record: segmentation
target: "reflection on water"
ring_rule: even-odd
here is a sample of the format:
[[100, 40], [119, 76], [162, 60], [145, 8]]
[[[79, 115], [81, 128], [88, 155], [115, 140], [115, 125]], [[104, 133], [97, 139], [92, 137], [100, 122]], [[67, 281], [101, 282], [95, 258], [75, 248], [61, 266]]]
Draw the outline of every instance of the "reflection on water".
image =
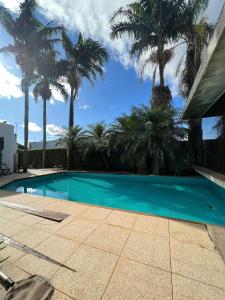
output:
[[205, 179], [199, 178], [166, 177], [162, 176], [146, 176], [101, 174], [85, 173], [69, 173], [65, 174], [58, 174], [21, 180], [12, 183], [4, 187], [8, 190], [27, 193], [61, 199], [66, 199], [72, 201], [76, 201], [115, 208], [119, 208], [134, 211], [200, 222], [225, 225], [225, 190]]

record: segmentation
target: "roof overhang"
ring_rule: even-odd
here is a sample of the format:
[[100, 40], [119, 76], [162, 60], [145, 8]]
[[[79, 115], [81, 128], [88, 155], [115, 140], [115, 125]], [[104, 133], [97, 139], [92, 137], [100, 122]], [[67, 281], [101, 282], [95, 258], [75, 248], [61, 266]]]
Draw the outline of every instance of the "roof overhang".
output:
[[207, 117], [212, 116], [220, 116], [225, 115], [225, 5], [223, 8], [209, 45], [203, 58], [201, 66], [198, 72], [194, 83], [189, 96], [186, 103], [183, 114], [183, 119], [191, 119]]

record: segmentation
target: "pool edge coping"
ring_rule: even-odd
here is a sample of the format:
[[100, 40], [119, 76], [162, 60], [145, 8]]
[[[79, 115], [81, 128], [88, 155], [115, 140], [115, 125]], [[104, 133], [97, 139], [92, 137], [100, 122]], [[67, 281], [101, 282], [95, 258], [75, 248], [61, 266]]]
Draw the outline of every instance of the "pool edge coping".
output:
[[[124, 212], [131, 213], [139, 215], [156, 217], [164, 219], [172, 220], [176, 221], [185, 222], [193, 224], [197, 224], [206, 226], [206, 228], [209, 226], [214, 226], [220, 228], [224, 228], [225, 231], [225, 225], [221, 225], [210, 223], [206, 223], [181, 219], [176, 218], [157, 215], [129, 210], [124, 209], [120, 208], [107, 207], [105, 206], [76, 201], [69, 200], [50, 197], [47, 197], [38, 195], [14, 191], [14, 193], [18, 194], [22, 194], [26, 196], [29, 195], [36, 197], [41, 197], [53, 200], [69, 202], [73, 202], [80, 205], [88, 205], [86, 206], [101, 208]], [[18, 181], [26, 179], [32, 179], [32, 178], [48, 176], [59, 174], [68, 173], [90, 173], [120, 175], [133, 175], [144, 176], [142, 175], [130, 173], [114, 172], [88, 171], [84, 171], [80, 170], [76, 171], [72, 170], [55, 170], [55, 172], [54, 173], [46, 174], [34, 175], [26, 177], [16, 179], [12, 179], [8, 182], [3, 184], [0, 183], [0, 191], [1, 189], [5, 192], [12, 192], [3, 189], [1, 188], [15, 181]], [[199, 174], [207, 179], [212, 181], [201, 174], [197, 172]], [[144, 175], [147, 176], [157, 176], [155, 175]], [[186, 178], [190, 178], [188, 177], [183, 177]]]

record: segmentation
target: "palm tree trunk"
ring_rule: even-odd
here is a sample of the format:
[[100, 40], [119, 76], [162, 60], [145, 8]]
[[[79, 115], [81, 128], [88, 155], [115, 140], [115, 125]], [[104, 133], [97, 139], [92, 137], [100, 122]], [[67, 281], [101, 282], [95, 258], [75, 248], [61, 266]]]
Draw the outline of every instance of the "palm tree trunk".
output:
[[160, 87], [164, 87], [165, 84], [164, 79], [164, 66], [162, 61], [163, 51], [163, 47], [162, 42], [160, 36], [159, 39], [158, 45], [157, 56], [159, 57], [157, 57], [159, 68], [160, 85]]
[[69, 107], [69, 128], [73, 128], [74, 126], [74, 105], [75, 93], [75, 89], [73, 88], [71, 88], [70, 102]]
[[109, 170], [111, 169], [107, 158], [103, 152], [101, 150], [101, 155], [104, 163], [108, 171]]
[[195, 165], [202, 166], [204, 165], [204, 155], [203, 138], [202, 123], [202, 119], [191, 119], [193, 120], [189, 120], [189, 129], [188, 133], [189, 149], [189, 162], [191, 166]]
[[[76, 97], [77, 93], [77, 89], [73, 88], [71, 88], [70, 102], [69, 113], [69, 127], [70, 129], [74, 127], [74, 101]], [[71, 146], [68, 146], [67, 155], [67, 169], [71, 170], [73, 165], [73, 150]]]
[[27, 84], [24, 89], [25, 101], [24, 119], [24, 161], [23, 172], [27, 172], [28, 166], [28, 137], [29, 127], [28, 129], [29, 123], [29, 88]]
[[46, 99], [43, 99], [43, 143], [42, 160], [42, 168], [45, 168], [46, 156], [46, 125], [47, 121], [46, 104], [47, 103]]
[[164, 87], [165, 83], [164, 78], [164, 67], [161, 61], [159, 61], [159, 69], [160, 83], [160, 87]]

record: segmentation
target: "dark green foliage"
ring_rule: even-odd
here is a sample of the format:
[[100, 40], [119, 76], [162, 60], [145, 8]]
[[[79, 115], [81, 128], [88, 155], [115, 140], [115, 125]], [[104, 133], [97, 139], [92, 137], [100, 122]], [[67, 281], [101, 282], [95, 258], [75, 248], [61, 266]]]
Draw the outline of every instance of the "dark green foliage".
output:
[[175, 111], [167, 108], [153, 108], [151, 109], [145, 106], [133, 107], [131, 114], [119, 117], [113, 126], [112, 133], [111, 143], [120, 149], [121, 149], [122, 155], [121, 153], [122, 160], [127, 161], [141, 173], [148, 173], [159, 174], [161, 170], [164, 172], [175, 173], [182, 169], [184, 161], [180, 151], [179, 142], [185, 137], [186, 131], [182, 128], [180, 123], [176, 118]]
[[[46, 152], [46, 168], [51, 168], [55, 166], [62, 165], [65, 169], [67, 165], [67, 149], [47, 149]], [[42, 150], [29, 150], [28, 153], [28, 166], [31, 168], [41, 168], [42, 166]], [[19, 160], [18, 162], [19, 166], [21, 163]]]
[[109, 163], [110, 149], [109, 145], [110, 137], [110, 132], [105, 123], [104, 122], [100, 122], [93, 125], [89, 125], [87, 132], [87, 143], [86, 148], [84, 153], [86, 158], [87, 157], [93, 155], [93, 152], [99, 153], [107, 169], [110, 170], [111, 168]]
[[68, 156], [67, 163], [67, 169], [72, 169], [74, 164], [74, 160], [76, 160], [76, 154], [82, 150], [85, 144], [85, 139], [86, 139], [85, 135], [85, 131], [81, 127], [77, 125], [77, 126], [70, 128], [64, 128], [64, 130], [62, 134], [60, 136], [60, 140], [59, 145], [61, 141], [61, 143], [65, 143], [67, 146], [68, 151], [67, 156]]
[[[111, 28], [111, 36], [113, 39], [126, 35], [132, 39], [133, 43], [131, 47], [130, 54], [136, 57], [138, 62], [143, 55], [147, 55], [141, 73], [142, 74], [146, 67], [150, 63], [154, 65], [153, 80], [153, 87], [154, 87], [157, 68], [159, 72], [160, 86], [162, 92], [154, 94], [154, 89], [153, 94], [155, 99], [159, 94], [161, 100], [165, 95], [163, 89], [165, 87], [164, 76], [165, 65], [170, 61], [173, 56], [173, 49], [166, 49], [167, 45], [172, 42], [176, 42], [179, 38], [178, 29], [182, 8], [182, 0], [140, 0], [121, 8], [116, 11], [111, 20], [112, 25]], [[167, 103], [171, 99], [167, 97], [164, 99]], [[154, 99], [154, 104], [162, 102], [157, 100]]]

